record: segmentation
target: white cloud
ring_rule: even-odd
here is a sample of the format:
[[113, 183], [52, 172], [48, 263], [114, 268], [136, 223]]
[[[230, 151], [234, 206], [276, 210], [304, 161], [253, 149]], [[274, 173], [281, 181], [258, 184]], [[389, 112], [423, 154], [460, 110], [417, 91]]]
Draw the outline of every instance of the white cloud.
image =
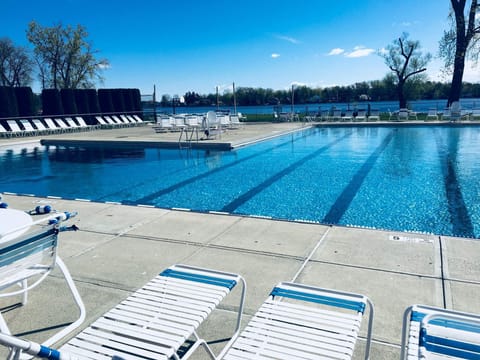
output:
[[334, 56], [339, 55], [343, 53], [344, 53], [345, 50], [341, 48], [335, 48], [333, 49], [326, 55], [330, 56]]
[[289, 42], [293, 44], [299, 44], [300, 42], [299, 40], [292, 37], [281, 35], [276, 35], [276, 38]]
[[388, 53], [388, 50], [385, 48], [381, 48], [378, 52], [380, 53], [378, 54], [385, 55]]
[[352, 52], [345, 53], [345, 56], [350, 58], [354, 58], [365, 57], [370, 55], [373, 53], [375, 53], [375, 50], [370, 48], [367, 48], [363, 46], [355, 46]]
[[271, 58], [275, 59], [281, 56], [279, 55], [281, 54], [276, 53], [272, 53], [271, 56]]
[[108, 63], [100, 63], [96, 66], [100, 69], [103, 70], [110, 69], [111, 67], [112, 66]]

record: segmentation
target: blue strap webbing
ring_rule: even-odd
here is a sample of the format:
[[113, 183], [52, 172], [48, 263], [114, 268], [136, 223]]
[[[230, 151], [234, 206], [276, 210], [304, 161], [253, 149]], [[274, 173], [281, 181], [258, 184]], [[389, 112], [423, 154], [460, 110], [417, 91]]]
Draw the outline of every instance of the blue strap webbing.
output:
[[[437, 326], [441, 326], [446, 328], [450, 328], [476, 333], [480, 333], [480, 326], [475, 324], [469, 323], [464, 322], [460, 320], [455, 320], [436, 318], [428, 322]], [[418, 311], [414, 311], [411, 315], [411, 320], [414, 321], [421, 322], [427, 314]]]
[[421, 329], [421, 332], [419, 345], [423, 347], [428, 351], [434, 353], [465, 359], [480, 360], [480, 345], [465, 342], [457, 340], [447, 339], [447, 338], [430, 335], [426, 333], [426, 329]]
[[45, 346], [41, 345], [41, 348], [38, 354], [37, 355], [38, 357], [50, 360], [60, 360], [60, 352], [54, 349], [49, 348]]
[[286, 297], [294, 299], [299, 300], [323, 304], [326, 305], [343, 308], [356, 311], [363, 313], [365, 309], [365, 303], [361, 301], [358, 301], [342, 299], [331, 296], [306, 293], [299, 291], [292, 290], [275, 287], [272, 291], [270, 295], [275, 296]]
[[236, 280], [230, 280], [222, 278], [218, 278], [211, 276], [197, 274], [170, 269], [166, 269], [159, 275], [163, 276], [176, 278], [186, 280], [209, 284], [228, 288], [230, 290], [237, 284]]
[[38, 234], [21, 241], [0, 249], [0, 268], [32, 254], [43, 250], [50, 247], [56, 246], [57, 236], [57, 229], [51, 228], [49, 231]]

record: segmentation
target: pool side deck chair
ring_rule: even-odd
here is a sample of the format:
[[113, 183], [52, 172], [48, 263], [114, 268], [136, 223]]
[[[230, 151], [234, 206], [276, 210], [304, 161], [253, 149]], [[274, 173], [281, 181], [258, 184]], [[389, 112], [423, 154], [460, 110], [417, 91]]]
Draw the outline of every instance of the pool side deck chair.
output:
[[[0, 343], [9, 346], [16, 342], [16, 347], [39, 358], [54, 359], [82, 359], [86, 360], [109, 359], [127, 360], [170, 359], [188, 359], [201, 344], [211, 358], [215, 360], [215, 356], [205, 341], [198, 336], [196, 329], [231, 291], [239, 282], [243, 283], [234, 337], [239, 331], [246, 288], [244, 279], [240, 275], [185, 265], [174, 265], [165, 270], [140, 289], [95, 321], [91, 325], [65, 344], [58, 350], [43, 348], [37, 344], [8, 336], [0, 337]], [[192, 344], [181, 358], [177, 351], [186, 344], [187, 340], [192, 340]], [[47, 357], [52, 353], [58, 354], [58, 357]]]
[[401, 354], [401, 359], [480, 359], [480, 315], [450, 310], [422, 305], [413, 305], [406, 309], [403, 320]]
[[[86, 315], [85, 307], [71, 276], [67, 268], [57, 253], [58, 235], [62, 221], [68, 220], [73, 215], [67, 212], [54, 214], [10, 230], [0, 234], [0, 285], [1, 297], [22, 296], [21, 304], [26, 306], [28, 298], [27, 293], [39, 285], [52, 271], [56, 266], [60, 269], [67, 283], [79, 312], [78, 318], [68, 326], [63, 328], [51, 337], [44, 341], [43, 345], [48, 346], [60, 340], [77, 328], [83, 323]], [[0, 334], [11, 335], [10, 331], [6, 321], [0, 312]], [[56, 303], [54, 295], [45, 306], [49, 307]], [[6, 209], [2, 212], [19, 213], [25, 213], [19, 210], [10, 210]], [[14, 359], [15, 350], [12, 349], [10, 355]], [[43, 224], [43, 227], [37, 226]]]
[[218, 358], [227, 360], [240, 359], [351, 359], [359, 332], [366, 307], [369, 307], [369, 318], [365, 359], [369, 358], [373, 324], [374, 310], [373, 305], [369, 299], [362, 295], [321, 288], [294, 283], [282, 282], [273, 289], [270, 295], [246, 326], [238, 338], [231, 340], [220, 354]]

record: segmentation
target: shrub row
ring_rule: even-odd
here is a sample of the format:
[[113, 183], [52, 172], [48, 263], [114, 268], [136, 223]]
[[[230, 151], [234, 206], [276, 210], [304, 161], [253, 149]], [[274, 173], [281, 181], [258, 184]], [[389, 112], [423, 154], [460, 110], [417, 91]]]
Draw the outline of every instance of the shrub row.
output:
[[139, 89], [98, 89], [98, 99], [101, 111], [105, 113], [114, 112], [141, 112], [141, 100], [140, 93]]
[[35, 111], [34, 100], [33, 92], [30, 87], [14, 87], [0, 86], [0, 118], [12, 117], [25, 116], [33, 116]]
[[[44, 89], [41, 95], [43, 116], [48, 116], [78, 114], [83, 115], [87, 114], [106, 113], [136, 113], [140, 115], [142, 114], [141, 98], [139, 89], [99, 89], [98, 91], [94, 89]], [[9, 118], [23, 116], [29, 117], [35, 115], [36, 111], [35, 97], [30, 87], [14, 87], [0, 86], [0, 118]], [[86, 121], [90, 120], [86, 115]]]
[[[141, 99], [139, 89], [99, 89], [98, 91], [94, 89], [44, 89], [42, 92], [43, 115], [93, 114], [100, 113], [116, 113], [135, 112], [141, 115]], [[93, 119], [86, 116], [87, 123], [94, 123]]]

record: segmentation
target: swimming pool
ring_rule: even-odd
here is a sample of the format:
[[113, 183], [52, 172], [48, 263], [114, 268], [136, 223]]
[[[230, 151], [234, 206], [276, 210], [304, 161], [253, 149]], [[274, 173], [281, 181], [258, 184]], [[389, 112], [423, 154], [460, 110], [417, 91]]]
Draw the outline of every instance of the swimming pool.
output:
[[149, 205], [166, 208], [185, 208], [197, 211], [215, 211], [273, 218], [406, 231], [413, 231], [476, 238], [480, 236], [480, 190], [478, 185], [480, 177], [480, 127], [470, 126], [377, 126], [373, 127], [327, 127], [307, 129], [231, 151], [179, 150], [135, 147], [129, 148], [88, 148], [40, 147], [0, 149], [0, 191], [41, 196], [53, 195], [61, 197]]

